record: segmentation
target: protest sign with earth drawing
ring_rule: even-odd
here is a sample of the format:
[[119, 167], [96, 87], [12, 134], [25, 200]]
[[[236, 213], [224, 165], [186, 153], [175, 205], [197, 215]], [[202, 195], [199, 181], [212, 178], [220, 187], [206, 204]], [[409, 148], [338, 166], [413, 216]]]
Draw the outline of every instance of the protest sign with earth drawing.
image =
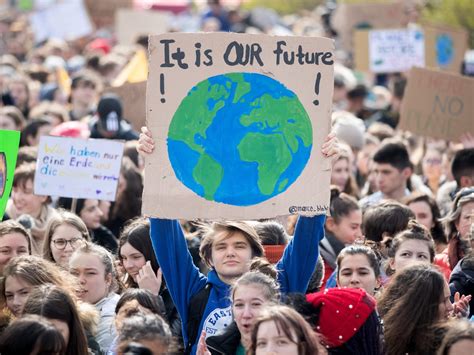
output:
[[333, 81], [332, 40], [322, 38], [280, 37], [227, 34], [168, 34], [150, 37], [150, 71], [147, 87], [147, 124], [157, 142], [157, 151], [147, 160], [144, 196], [144, 213], [165, 218], [261, 218], [292, 213], [315, 214], [326, 213], [328, 199], [329, 166], [320, 153], [322, 143], [329, 130]]

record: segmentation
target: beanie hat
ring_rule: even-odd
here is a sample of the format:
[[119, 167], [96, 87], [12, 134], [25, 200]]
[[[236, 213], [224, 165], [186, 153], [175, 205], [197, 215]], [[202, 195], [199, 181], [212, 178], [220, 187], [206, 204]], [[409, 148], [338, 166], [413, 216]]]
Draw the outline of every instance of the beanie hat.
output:
[[263, 245], [264, 252], [265, 256], [270, 263], [275, 264], [280, 260], [283, 254], [286, 247], [286, 245]]
[[328, 347], [339, 347], [348, 341], [355, 335], [375, 309], [376, 305], [375, 299], [371, 296], [367, 294], [365, 290], [352, 288], [335, 288], [331, 289], [325, 289], [324, 291], [306, 295], [307, 301], [311, 303], [315, 308], [319, 309], [319, 314], [318, 325], [316, 329], [324, 338], [323, 342]]
[[97, 112], [102, 127], [106, 130], [110, 132], [115, 132], [119, 131], [120, 125], [120, 121], [122, 117], [122, 104], [120, 99], [117, 95], [113, 94], [106, 94], [101, 97], [97, 107]]
[[332, 118], [333, 130], [337, 137], [339, 139], [346, 143], [353, 149], [359, 150], [363, 147], [364, 143], [365, 124], [362, 120], [351, 113], [346, 111], [337, 111], [332, 114]]

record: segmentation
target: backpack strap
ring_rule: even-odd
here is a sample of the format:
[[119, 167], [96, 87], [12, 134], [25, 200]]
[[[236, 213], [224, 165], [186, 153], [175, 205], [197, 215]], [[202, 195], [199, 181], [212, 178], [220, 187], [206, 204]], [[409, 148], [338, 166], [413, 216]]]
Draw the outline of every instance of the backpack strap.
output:
[[186, 346], [185, 354], [190, 354], [193, 346], [198, 340], [199, 335], [198, 333], [200, 324], [203, 317], [210, 294], [212, 286], [209, 282], [204, 287], [191, 298], [188, 309], [188, 320], [186, 326], [187, 333], [188, 339]]

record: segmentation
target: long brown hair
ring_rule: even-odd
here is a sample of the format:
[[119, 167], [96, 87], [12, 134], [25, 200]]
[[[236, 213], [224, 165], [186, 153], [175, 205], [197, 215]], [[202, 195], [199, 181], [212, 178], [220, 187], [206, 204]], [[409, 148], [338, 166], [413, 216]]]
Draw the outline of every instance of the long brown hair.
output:
[[48, 284], [39, 287], [32, 291], [27, 300], [24, 307], [23, 314], [33, 314], [44, 317], [48, 319], [53, 319], [63, 321], [68, 325], [69, 331], [69, 340], [66, 346], [66, 353], [70, 355], [80, 355], [87, 354], [88, 348], [86, 335], [76, 307], [76, 303], [72, 297], [64, 290], [56, 286]]
[[143, 188], [143, 177], [138, 169], [129, 157], [124, 157], [122, 161], [121, 170], [120, 174], [124, 177], [126, 184], [125, 189], [118, 194], [116, 200], [111, 209], [110, 214], [110, 220], [118, 219], [122, 219], [126, 221], [141, 215], [142, 196]]
[[265, 322], [272, 321], [274, 322], [279, 332], [284, 334], [287, 338], [298, 346], [298, 354], [303, 355], [316, 355], [322, 353], [318, 337], [311, 327], [300, 314], [291, 308], [290, 307], [278, 305], [269, 307], [263, 311], [256, 321], [252, 330], [251, 337], [251, 345], [247, 354], [252, 355], [256, 355], [257, 339], [258, 331], [261, 324]]
[[435, 343], [435, 333], [433, 329], [438, 323], [440, 318], [439, 311], [439, 305], [444, 296], [445, 281], [443, 275], [431, 265], [417, 264], [405, 268], [396, 274], [382, 294], [378, 303], [378, 310], [384, 322], [385, 334], [384, 333], [386, 354], [390, 355], [431, 353], [427, 350], [432, 348]]
[[32, 286], [38, 286], [46, 284], [51, 284], [59, 286], [70, 292], [71, 295], [78, 289], [78, 285], [75, 279], [71, 277], [68, 273], [60, 269], [57, 265], [36, 256], [20, 256], [11, 260], [4, 269], [3, 276], [4, 276], [0, 283], [0, 305], [6, 305], [5, 290], [5, 282], [8, 277], [17, 277], [26, 282]]
[[[150, 224], [148, 218], [140, 217], [127, 224], [121, 234], [119, 240], [118, 257], [121, 262], [124, 262], [121, 253], [121, 248], [127, 243], [137, 250], [142, 253], [146, 261], [150, 261], [151, 266], [155, 274], [159, 270], [159, 265], [155, 255], [150, 237]], [[130, 275], [127, 274], [125, 285], [126, 288], [134, 288], [139, 287]]]

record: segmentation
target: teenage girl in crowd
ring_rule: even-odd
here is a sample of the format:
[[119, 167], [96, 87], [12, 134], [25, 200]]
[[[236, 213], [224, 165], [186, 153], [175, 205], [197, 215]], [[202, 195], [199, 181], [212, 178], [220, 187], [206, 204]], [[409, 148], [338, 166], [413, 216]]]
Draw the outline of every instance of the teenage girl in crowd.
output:
[[81, 300], [89, 303], [95, 306], [100, 315], [96, 340], [103, 351], [107, 351], [116, 335], [114, 323], [115, 308], [120, 296], [114, 291], [119, 291], [119, 285], [116, 273], [113, 256], [103, 247], [90, 243], [86, 243], [75, 251], [70, 260], [69, 265], [71, 274], [77, 277], [80, 285], [79, 296]]
[[11, 313], [16, 317], [21, 316], [26, 301], [29, 295], [36, 286], [47, 284], [51, 284], [62, 287], [67, 290], [73, 295], [76, 290], [76, 286], [71, 278], [54, 264], [34, 256], [20, 256], [11, 260], [4, 269], [3, 275], [4, 277], [0, 285], [0, 303], [2, 308], [6, 306]]
[[43, 317], [55, 326], [61, 333], [64, 339], [66, 346], [66, 353], [69, 355], [83, 355], [88, 353], [88, 348], [86, 335], [77, 309], [77, 305], [73, 298], [64, 290], [59, 287], [51, 285], [43, 285], [33, 290], [29, 296], [25, 304], [23, 314], [34, 314]]
[[[252, 271], [245, 274], [236, 281], [231, 291], [233, 322], [219, 334], [214, 336], [208, 336], [205, 342], [210, 353], [213, 354], [244, 354], [250, 349], [251, 341], [251, 331], [256, 319], [264, 309], [273, 303], [278, 303], [280, 295], [278, 284], [273, 278], [258, 271]], [[203, 344], [204, 336], [201, 336], [200, 349], [203, 350]], [[205, 355], [205, 352], [200, 353]]]
[[2, 275], [5, 265], [13, 258], [18, 256], [31, 254], [31, 239], [29, 233], [22, 225], [17, 222], [9, 219], [8, 221], [0, 222], [0, 275]]
[[132, 288], [127, 290], [121, 295], [119, 300], [116, 305], [115, 312], [115, 320], [114, 322], [117, 335], [107, 352], [108, 355], [112, 355], [117, 354], [117, 349], [121, 335], [121, 330], [125, 320], [137, 314], [147, 315], [149, 314], [153, 314], [161, 316], [165, 314], [163, 305], [159, 303], [157, 297], [147, 290], [136, 288]]
[[419, 263], [432, 264], [435, 256], [434, 243], [429, 232], [425, 227], [414, 220], [410, 221], [406, 230], [399, 233], [393, 239], [388, 250], [388, 257], [389, 257], [386, 269], [387, 275], [391, 275], [396, 271], [398, 271], [414, 263]]
[[52, 324], [41, 317], [32, 315], [17, 319], [0, 335], [0, 354], [5, 355], [32, 354], [45, 354], [66, 355], [66, 345], [63, 337], [59, 330]]
[[43, 259], [53, 262], [66, 269], [69, 267], [69, 260], [74, 250], [83, 245], [85, 241], [90, 241], [89, 233], [85, 224], [78, 216], [70, 212], [63, 210], [59, 210], [58, 215], [52, 218], [48, 224], [45, 234], [45, 238], [43, 248]]
[[[103, 225], [102, 226], [101, 220], [103, 213], [99, 206], [99, 201], [92, 199], [77, 199], [76, 207], [74, 213], [80, 217], [86, 226], [89, 232], [90, 238], [94, 243], [104, 247], [110, 252], [115, 253], [117, 249], [117, 240], [110, 230]], [[72, 207], [72, 199], [68, 198], [60, 198], [57, 203], [57, 206], [70, 211]]]
[[252, 329], [250, 336], [251, 341], [249, 350], [246, 354], [255, 355], [277, 354], [288, 355], [316, 355], [325, 353], [321, 346], [317, 335], [301, 315], [291, 308], [284, 306], [272, 306], [264, 309], [260, 317], [256, 319], [254, 327]]
[[472, 216], [474, 213], [474, 187], [470, 187], [462, 189], [458, 192], [453, 202], [452, 209], [444, 221], [446, 225], [446, 232], [448, 240], [448, 247], [440, 254], [435, 257], [435, 264], [441, 268], [447, 280], [449, 280], [451, 272], [459, 261], [465, 256], [470, 246], [470, 241], [467, 237], [469, 234], [472, 221]]
[[45, 229], [50, 219], [56, 215], [56, 210], [50, 206], [51, 198], [47, 196], [34, 195], [34, 180], [36, 168], [36, 163], [24, 163], [15, 169], [13, 180], [13, 186], [11, 196], [6, 208], [6, 213], [8, 217], [15, 220], [19, 219], [27, 221], [31, 226], [30, 230], [31, 236], [31, 254], [38, 255], [42, 254], [43, 241], [45, 236]]
[[359, 193], [356, 181], [352, 173], [351, 163], [353, 160], [351, 149], [344, 144], [341, 144], [341, 146], [346, 149], [341, 149], [341, 154], [337, 160], [333, 163], [331, 175], [331, 184], [337, 186], [340, 191], [345, 193], [355, 198], [359, 198]]
[[110, 208], [110, 212], [106, 222], [106, 225], [115, 236], [119, 235], [124, 225], [130, 220], [140, 216], [141, 212], [143, 185], [143, 179], [142, 175], [130, 158], [124, 156], [122, 163], [117, 190], [117, 194], [115, 202], [113, 202]]
[[344, 193], [340, 193], [337, 187], [331, 187], [330, 213], [330, 217], [327, 218], [325, 225], [325, 237], [320, 243], [320, 253], [324, 261], [325, 273], [323, 281], [323, 288], [326, 282], [336, 267], [336, 260], [339, 253], [345, 246], [353, 243], [358, 239], [362, 237], [361, 227], [362, 219], [362, 213], [356, 200], [352, 197]]
[[413, 212], [417, 221], [429, 230], [435, 244], [435, 253], [438, 254], [442, 252], [447, 246], [447, 241], [443, 226], [440, 220], [441, 216], [437, 203], [433, 198], [425, 194], [413, 194], [406, 198], [405, 203]]
[[374, 296], [381, 285], [381, 279], [379, 262], [373, 250], [368, 247], [360, 245], [353, 245], [345, 248], [341, 251], [337, 259], [337, 287], [360, 288], [365, 290], [369, 295]]
[[442, 274], [431, 265], [423, 264], [415, 264], [407, 267], [397, 272], [382, 294], [378, 304], [378, 309], [384, 322], [385, 351], [387, 355], [396, 355], [408, 353], [413, 354], [429, 354], [434, 353], [440, 344], [438, 331], [439, 324], [452, 317], [459, 317], [463, 312], [460, 307], [454, 307], [450, 300], [450, 293], [449, 288]]
[[119, 240], [119, 251], [118, 256], [122, 266], [125, 270], [124, 281], [125, 288], [139, 288], [148, 290], [154, 295], [161, 298], [164, 304], [166, 311], [163, 316], [168, 322], [174, 336], [181, 336], [181, 322], [179, 316], [168, 291], [163, 281], [161, 273], [153, 248], [150, 237], [150, 225], [148, 219], [143, 218], [139, 218], [128, 224], [124, 229]]

